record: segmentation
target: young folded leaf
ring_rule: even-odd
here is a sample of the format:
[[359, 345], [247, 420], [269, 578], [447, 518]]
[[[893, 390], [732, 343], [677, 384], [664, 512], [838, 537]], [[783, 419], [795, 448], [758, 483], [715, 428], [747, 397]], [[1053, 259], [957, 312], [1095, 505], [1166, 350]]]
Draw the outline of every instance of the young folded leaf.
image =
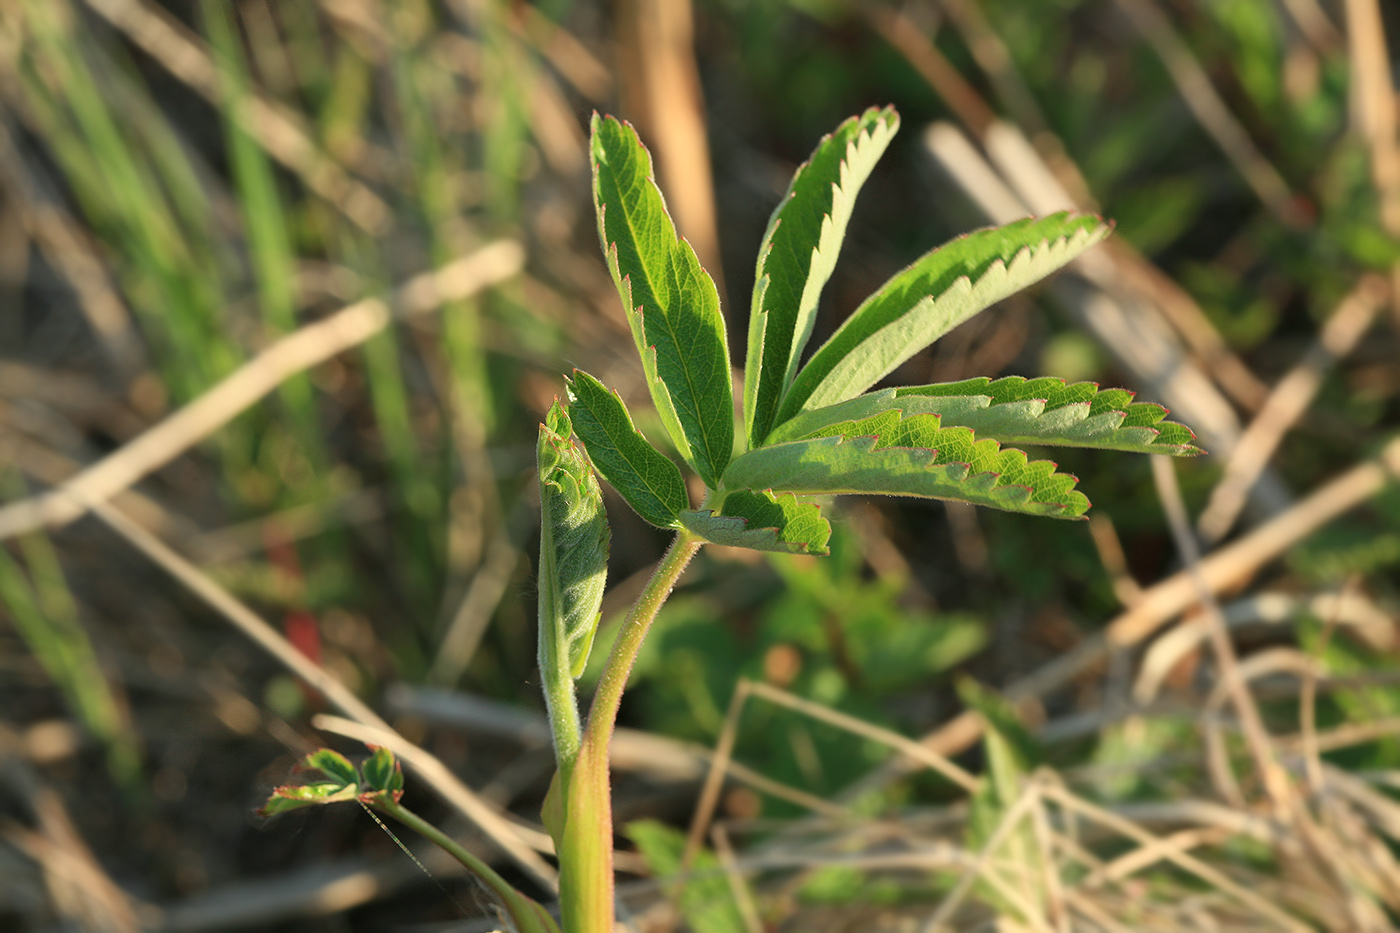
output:
[[689, 506], [685, 483], [678, 467], [662, 453], [651, 446], [636, 428], [621, 398], [589, 374], [575, 369], [574, 377], [568, 384], [573, 426], [595, 468], [644, 519], [659, 527], [678, 528], [677, 513]]
[[772, 214], [759, 253], [751, 310], [745, 378], [744, 414], [750, 447], [757, 446], [769, 432], [780, 398], [791, 383], [813, 326], [819, 297], [834, 268], [858, 192], [899, 127], [899, 117], [892, 107], [868, 109], [863, 115], [846, 120], [833, 133], [823, 138], [805, 164], [799, 167], [782, 201]]
[[720, 510], [685, 510], [680, 513], [680, 520], [685, 527], [713, 543], [756, 550], [827, 555], [831, 526], [815, 504], [802, 502], [790, 494], [775, 496], [771, 491], [738, 489], [727, 495]]
[[1022, 451], [1002, 447], [993, 440], [977, 440], [967, 428], [942, 428], [935, 413], [902, 418], [899, 411], [888, 411], [863, 420], [830, 425], [812, 438], [761, 448], [735, 458], [723, 477], [726, 488], [768, 489], [805, 494], [869, 493], [959, 500], [1008, 511], [1062, 518], [1078, 518], [1090, 507], [1086, 496], [1074, 489], [1077, 478], [1057, 472], [1053, 461], [1030, 461]]
[[900, 364], [956, 326], [997, 301], [1055, 271], [1104, 238], [1111, 227], [1096, 215], [1062, 213], [968, 233], [937, 248], [892, 278], [858, 308], [797, 375], [780, 406], [775, 426], [803, 411], [834, 404], [864, 392]]
[[716, 287], [686, 240], [679, 239], [655, 181], [650, 156], [630, 125], [594, 114], [590, 150], [593, 172], [593, 189], [600, 237], [609, 268], [620, 294], [658, 413], [679, 452], [712, 488], [733, 453], [734, 420], [729, 355]]
[[540, 430], [538, 446], [538, 470], [541, 500], [541, 546], [539, 566], [539, 649], [541, 670], [552, 670], [562, 663], [575, 680], [583, 671], [597, 627], [605, 585], [610, 535], [600, 489], [586, 457], [573, 441], [570, 418], [556, 400]]

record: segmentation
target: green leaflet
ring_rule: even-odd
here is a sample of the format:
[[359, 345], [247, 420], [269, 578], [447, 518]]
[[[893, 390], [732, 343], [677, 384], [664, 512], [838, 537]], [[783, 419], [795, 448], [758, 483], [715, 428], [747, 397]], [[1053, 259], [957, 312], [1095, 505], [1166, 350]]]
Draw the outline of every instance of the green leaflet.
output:
[[569, 384], [573, 429], [583, 442], [594, 467], [645, 520], [660, 527], [678, 527], [677, 514], [689, 506], [685, 483], [678, 467], [664, 455], [651, 446], [636, 428], [620, 397], [586, 372], [576, 370]]
[[711, 510], [687, 510], [679, 513], [682, 525], [713, 543], [776, 552], [827, 554], [831, 527], [815, 504], [802, 502], [791, 494], [776, 496], [769, 490], [736, 489], [727, 495], [718, 513]]
[[592, 121], [591, 153], [594, 198], [601, 241], [608, 265], [621, 297], [655, 405], [677, 449], [712, 488], [733, 453], [734, 421], [730, 366], [724, 326], [715, 285], [687, 242], [678, 238], [654, 178], [650, 156], [630, 125], [595, 114]]
[[264, 818], [304, 807], [326, 805], [355, 799], [361, 791], [359, 771], [348, 759], [331, 749], [323, 748], [306, 755], [298, 764], [297, 771], [319, 772], [327, 779], [306, 784], [280, 786], [275, 788], [257, 813]]
[[888, 411], [867, 419], [828, 425], [821, 436], [765, 447], [734, 458], [723, 479], [729, 488], [769, 489], [804, 494], [870, 493], [960, 500], [1004, 510], [1063, 518], [1079, 518], [1089, 507], [1088, 499], [1074, 488], [1076, 477], [1056, 472], [1051, 461], [1031, 461], [1019, 450], [1001, 447], [995, 440], [977, 440], [969, 428], [942, 428], [935, 413], [902, 418], [899, 411]]
[[929, 253], [892, 278], [861, 305], [798, 374], [781, 405], [775, 424], [779, 425], [800, 412], [852, 398], [874, 384], [915, 353], [989, 305], [1055, 271], [1104, 238], [1111, 227], [1095, 215], [1060, 213], [1041, 219], [1028, 219], [1003, 226], [976, 231], [958, 238]]
[[751, 310], [745, 378], [744, 413], [749, 445], [756, 448], [767, 435], [783, 393], [791, 383], [812, 328], [820, 295], [834, 268], [858, 192], [899, 126], [899, 116], [891, 107], [869, 109], [859, 117], [851, 117], [820, 142], [806, 163], [799, 167], [781, 203], [772, 214], [759, 252]]
[[551, 670], [562, 662], [575, 680], [583, 671], [596, 630], [605, 586], [610, 535], [600, 489], [587, 459], [573, 442], [570, 418], [556, 400], [539, 432], [538, 467], [541, 501], [541, 543], [539, 567], [539, 645], [541, 670]]
[[962, 413], [984, 408], [989, 404], [989, 398], [971, 393], [957, 396], [924, 398], [917, 395], [899, 399], [896, 388], [886, 388], [825, 407], [805, 411], [786, 421], [772, 432], [766, 441], [769, 445], [827, 435], [831, 426], [847, 422], [863, 420], [885, 412], [897, 411], [909, 416], [920, 414], [940, 414], [947, 418], [950, 413]]
[[993, 381], [986, 377], [953, 383], [895, 389], [897, 407], [907, 399], [918, 398], [925, 401], [972, 395], [988, 398], [987, 407], [945, 411], [943, 426], [960, 425], [972, 428], [979, 436], [1003, 442], [1070, 446], [1186, 456], [1201, 454], [1194, 433], [1184, 425], [1163, 420], [1168, 411], [1158, 404], [1132, 402], [1133, 393], [1123, 389], [1103, 389], [1089, 382], [1070, 384], [1052, 377], [1034, 379], [1012, 376]]
[[960, 382], [879, 390], [829, 406], [802, 412], [782, 425], [769, 436], [769, 443], [780, 443], [826, 433], [830, 425], [867, 418], [885, 411], [900, 411], [906, 415], [941, 414], [941, 427], [970, 427], [978, 437], [1011, 444], [1040, 444], [1186, 456], [1200, 454], [1193, 433], [1183, 425], [1162, 420], [1167, 412], [1157, 404], [1132, 402], [1133, 393], [1120, 389], [1101, 390], [1095, 383], [1068, 384], [1054, 377], [1032, 379], [1016, 376], [994, 380], [985, 376]]

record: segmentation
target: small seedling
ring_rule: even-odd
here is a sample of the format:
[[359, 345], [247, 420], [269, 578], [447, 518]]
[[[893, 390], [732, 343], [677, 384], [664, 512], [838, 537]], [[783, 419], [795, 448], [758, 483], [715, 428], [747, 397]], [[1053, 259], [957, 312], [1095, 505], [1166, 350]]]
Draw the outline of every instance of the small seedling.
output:
[[[954, 500], [1032, 515], [1077, 519], [1090, 507], [1075, 478], [1006, 444], [1058, 445], [1184, 456], [1200, 453], [1190, 429], [1168, 421], [1160, 405], [1132, 402], [1132, 392], [1046, 378], [979, 378], [954, 383], [872, 389], [904, 361], [991, 304], [1057, 270], [1108, 235], [1111, 225], [1093, 214], [1062, 213], [968, 233], [928, 253], [884, 284], [804, 363], [822, 289], [832, 271], [858, 191], [899, 126], [898, 114], [885, 107], [848, 120], [816, 147], [773, 214], [760, 248], [750, 316], [741, 423], [735, 421], [729, 350], [716, 287], [685, 240], [678, 237], [654, 178], [650, 156], [629, 124], [595, 114], [591, 129], [593, 192], [602, 247], [626, 314], [656, 410], [674, 449], [704, 484], [703, 500], [693, 508], [681, 467], [641, 435], [620, 395], [580, 369], [568, 380], [568, 405], [556, 402], [540, 430], [538, 454], [542, 517], [539, 575], [539, 658], [558, 768], [543, 813], [560, 861], [560, 906], [564, 933], [612, 933], [614, 912], [608, 747], [624, 687], [646, 632], [688, 561], [705, 542], [777, 552], [825, 554], [832, 530], [816, 499], [842, 493], [873, 493]], [[677, 535], [622, 624], [585, 721], [581, 723], [573, 684], [583, 669], [599, 618], [609, 537], [596, 470], [644, 520]], [[307, 760], [331, 782], [277, 791], [280, 809], [355, 797], [414, 826], [457, 855], [443, 838], [399, 806], [396, 790], [359, 778], [346, 760], [323, 750]], [[473, 866], [521, 930], [554, 929], [539, 905], [512, 891], [486, 866]], [[376, 775], [387, 768], [378, 749]]]

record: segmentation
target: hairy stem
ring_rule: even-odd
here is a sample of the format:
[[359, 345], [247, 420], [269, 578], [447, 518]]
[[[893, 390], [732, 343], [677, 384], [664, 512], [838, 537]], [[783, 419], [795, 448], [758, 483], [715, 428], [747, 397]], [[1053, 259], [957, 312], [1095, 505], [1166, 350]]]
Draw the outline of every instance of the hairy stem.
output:
[[703, 541], [683, 530], [665, 553], [622, 625], [597, 688], [574, 766], [564, 789], [566, 819], [560, 850], [560, 892], [564, 927], [570, 933], [612, 933], [614, 922], [613, 836], [608, 750], [624, 688], [648, 630], [683, 571]]
[[376, 800], [370, 805], [382, 813], [392, 817], [431, 841], [456, 859], [501, 900], [504, 909], [521, 933], [559, 933], [559, 926], [540, 904], [520, 893], [485, 863], [433, 825], [386, 796]]

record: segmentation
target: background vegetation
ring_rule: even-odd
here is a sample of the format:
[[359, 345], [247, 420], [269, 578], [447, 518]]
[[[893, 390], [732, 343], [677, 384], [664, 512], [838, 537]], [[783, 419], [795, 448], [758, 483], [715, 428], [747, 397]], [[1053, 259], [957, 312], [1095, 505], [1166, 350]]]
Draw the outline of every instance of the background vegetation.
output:
[[[569, 366], [585, 368], [640, 401], [646, 392], [599, 249], [588, 194], [585, 125], [594, 108], [631, 119], [652, 147], [673, 214], [719, 282], [733, 347], [743, 345], [754, 249], [794, 167], [838, 121], [875, 103], [897, 105], [905, 127], [864, 190], [818, 331], [930, 246], [973, 226], [1078, 204], [1117, 221], [1115, 240], [1043, 289], [978, 317], [896, 374], [911, 383], [1015, 372], [1125, 385], [1195, 428], [1211, 455], [1166, 469], [1124, 454], [1065, 452], [1096, 503], [1090, 522], [1073, 524], [875, 499], [844, 506], [830, 559], [703, 552], [657, 625], [624, 708], [615, 785], [626, 873], [621, 896], [638, 929], [750, 930], [1009, 929], [1390, 929], [1400, 923], [1400, 688], [1396, 674], [1400, 547], [1400, 141], [1395, 84], [1400, 22], [1380, 0], [958, 0], [902, 4], [837, 0], [504, 3], [491, 0], [16, 0], [0, 7], [0, 648], [0, 927], [22, 929], [494, 929], [481, 894], [424, 851], [435, 885], [364, 815], [348, 808], [260, 823], [251, 812], [304, 752], [324, 742], [357, 696], [433, 757], [406, 752], [413, 807], [438, 818], [543, 898], [552, 870], [538, 855], [538, 806], [551, 768], [533, 659], [534, 435]], [[665, 539], [613, 499], [612, 587], [595, 659]], [[306, 656], [343, 687], [310, 688], [288, 670]], [[973, 792], [927, 764], [935, 751], [982, 779]], [[713, 759], [729, 779], [697, 795]]]

